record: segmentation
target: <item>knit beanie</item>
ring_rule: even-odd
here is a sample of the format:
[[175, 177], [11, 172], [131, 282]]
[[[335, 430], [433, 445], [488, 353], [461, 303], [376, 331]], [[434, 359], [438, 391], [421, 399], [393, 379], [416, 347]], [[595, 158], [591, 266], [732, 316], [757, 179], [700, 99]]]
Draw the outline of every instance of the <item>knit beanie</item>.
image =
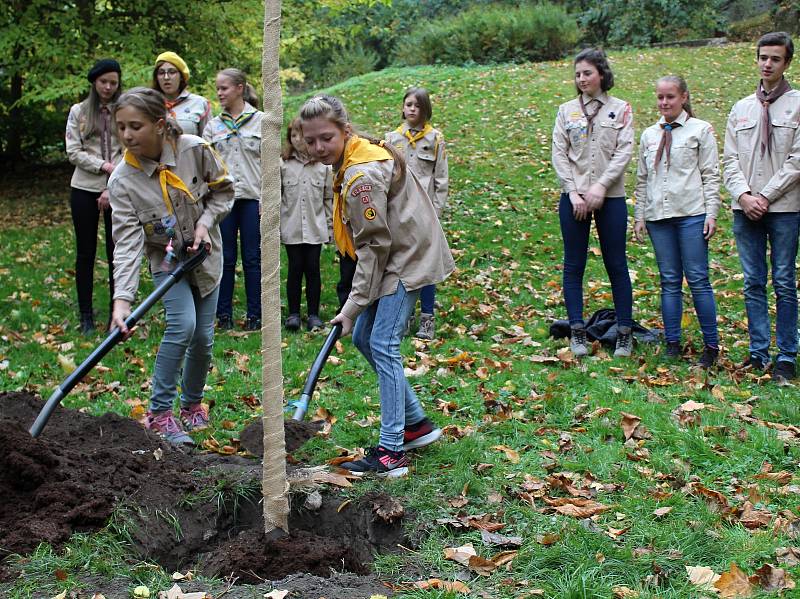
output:
[[188, 83], [190, 75], [190, 71], [187, 65], [179, 55], [173, 52], [169, 51], [160, 54], [156, 59], [155, 63], [157, 66], [159, 62], [168, 62], [174, 65], [182, 75], [184, 82]]
[[121, 77], [121, 68], [119, 63], [113, 59], [107, 58], [98, 60], [89, 71], [87, 77], [88, 81], [92, 83], [99, 77], [104, 74], [111, 72], [117, 72]]

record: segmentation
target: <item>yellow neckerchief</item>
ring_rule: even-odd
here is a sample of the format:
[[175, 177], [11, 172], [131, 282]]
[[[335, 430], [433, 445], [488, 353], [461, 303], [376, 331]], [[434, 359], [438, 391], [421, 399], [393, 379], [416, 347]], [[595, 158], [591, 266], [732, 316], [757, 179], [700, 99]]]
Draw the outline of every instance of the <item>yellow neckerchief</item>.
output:
[[413, 134], [411, 132], [410, 128], [403, 129], [408, 125], [404, 124], [399, 126], [395, 131], [404, 135], [408, 140], [410, 146], [415, 149], [416, 145], [416, 142], [423, 138], [426, 135], [433, 129], [430, 123], [428, 121], [420, 132]]
[[[193, 204], [197, 201], [180, 177], [163, 164], [159, 164], [157, 169], [159, 174], [159, 180], [161, 188], [163, 200], [170, 215], [174, 215], [174, 209], [167, 190], [167, 184], [185, 193]], [[133, 154], [126, 150], [124, 154], [124, 159], [126, 163], [139, 170], [143, 170], [139, 161]]]
[[339, 253], [349, 255], [352, 259], [356, 259], [355, 248], [351, 235], [347, 231], [344, 219], [344, 212], [346, 201], [346, 195], [354, 180], [363, 175], [363, 173], [358, 173], [342, 188], [345, 171], [352, 166], [371, 162], [389, 160], [393, 158], [391, 153], [383, 147], [383, 140], [379, 144], [374, 144], [356, 135], [352, 135], [345, 145], [342, 164], [336, 172], [333, 183], [334, 192], [333, 221], [334, 239]]

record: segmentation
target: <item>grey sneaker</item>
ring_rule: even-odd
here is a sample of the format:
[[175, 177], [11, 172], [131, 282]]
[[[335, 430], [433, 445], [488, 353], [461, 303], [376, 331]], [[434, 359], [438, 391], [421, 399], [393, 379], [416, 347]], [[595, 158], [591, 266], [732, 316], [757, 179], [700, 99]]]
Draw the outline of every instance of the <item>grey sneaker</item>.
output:
[[633, 346], [633, 335], [630, 327], [618, 327], [618, 333], [616, 343], [616, 348], [614, 354], [615, 357], [631, 357]]
[[169, 443], [178, 446], [193, 446], [194, 442], [188, 434], [186, 433], [181, 424], [175, 417], [170, 410], [159, 412], [147, 412], [145, 419], [145, 428], [149, 429], [157, 433]]
[[419, 328], [415, 336], [416, 338], [426, 340], [434, 340], [435, 330], [434, 314], [420, 313], [420, 321]]
[[589, 353], [588, 351], [586, 331], [583, 326], [576, 326], [571, 327], [570, 344], [570, 350], [575, 357], [581, 357], [585, 356]]

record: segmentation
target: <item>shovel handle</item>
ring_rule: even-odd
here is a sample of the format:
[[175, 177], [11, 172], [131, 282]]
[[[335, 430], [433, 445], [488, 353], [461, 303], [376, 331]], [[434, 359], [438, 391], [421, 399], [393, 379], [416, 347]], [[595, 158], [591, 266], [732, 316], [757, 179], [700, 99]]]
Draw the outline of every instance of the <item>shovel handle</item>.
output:
[[300, 399], [294, 403], [295, 407], [295, 411], [292, 419], [296, 421], [300, 421], [304, 419], [311, 398], [322, 370], [327, 360], [342, 332], [342, 325], [337, 322], [332, 328], [324, 342], [322, 347], [318, 353], [306, 379], [305, 384]]
[[[32, 437], [37, 438], [41, 433], [52, 413], [62, 400], [111, 349], [124, 338], [119, 328], [115, 327], [106, 338], [59, 386], [47, 401], [29, 431]], [[126, 318], [125, 323], [128, 329], [132, 328], [163, 295], [188, 272], [204, 261], [208, 254], [206, 246], [202, 244], [196, 252], [178, 264], [169, 274], [169, 276]]]

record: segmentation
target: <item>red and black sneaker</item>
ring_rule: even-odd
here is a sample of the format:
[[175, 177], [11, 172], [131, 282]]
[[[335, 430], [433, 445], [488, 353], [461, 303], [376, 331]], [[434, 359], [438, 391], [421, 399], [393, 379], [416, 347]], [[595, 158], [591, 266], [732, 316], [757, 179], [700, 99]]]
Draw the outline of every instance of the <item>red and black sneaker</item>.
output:
[[412, 425], [407, 425], [404, 434], [404, 451], [421, 448], [431, 444], [438, 440], [442, 434], [442, 430], [435, 426], [427, 417], [417, 423]]
[[386, 449], [381, 446], [367, 449], [365, 457], [357, 461], [341, 463], [340, 467], [351, 472], [353, 475], [361, 476], [372, 473], [379, 477], [390, 478], [394, 478], [407, 475], [408, 471], [409, 460], [404, 451], [394, 451]]

